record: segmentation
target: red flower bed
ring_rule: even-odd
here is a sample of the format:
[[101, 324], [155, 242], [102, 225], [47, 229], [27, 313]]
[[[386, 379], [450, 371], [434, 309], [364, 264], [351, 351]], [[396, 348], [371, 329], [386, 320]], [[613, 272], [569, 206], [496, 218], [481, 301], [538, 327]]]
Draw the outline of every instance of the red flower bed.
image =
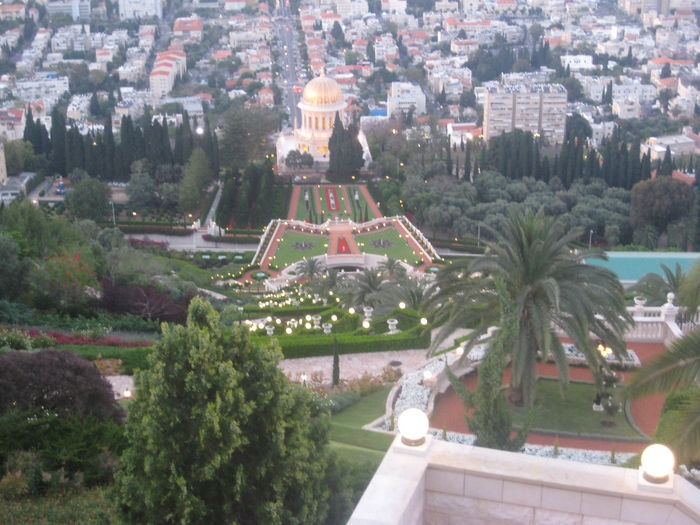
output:
[[335, 187], [325, 188], [325, 193], [327, 204], [328, 209], [331, 211], [335, 211], [339, 210], [339, 204], [337, 195]]
[[31, 328], [28, 333], [31, 338], [43, 335], [51, 337], [56, 341], [56, 345], [66, 345], [70, 344], [77, 345], [95, 345], [110, 346], [133, 347], [150, 346], [153, 344], [148, 342], [124, 341], [117, 337], [95, 338], [91, 338], [86, 336], [74, 335], [70, 335], [55, 331], [41, 332]]
[[337, 253], [340, 254], [347, 254], [351, 253], [348, 243], [345, 237], [340, 237], [338, 240], [338, 248]]

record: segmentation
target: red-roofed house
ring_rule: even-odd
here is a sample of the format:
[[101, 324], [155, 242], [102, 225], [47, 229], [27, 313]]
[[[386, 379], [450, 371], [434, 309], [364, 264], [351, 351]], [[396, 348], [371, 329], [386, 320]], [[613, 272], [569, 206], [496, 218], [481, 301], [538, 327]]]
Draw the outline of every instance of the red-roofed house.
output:
[[213, 60], [223, 60], [231, 56], [232, 54], [232, 50], [228, 49], [221, 49], [223, 50], [218, 50], [214, 52], [213, 52], [211, 56]]
[[678, 87], [678, 77], [668, 77], [666, 78], [659, 78], [655, 83], [658, 93], [665, 90], [669, 90], [673, 93], [677, 93]]
[[25, 111], [22, 109], [2, 109], [0, 112], [0, 138], [10, 141], [11, 140], [18, 140], [23, 138], [24, 130], [26, 121], [25, 118]]
[[[672, 178], [684, 182], [690, 186], [694, 185], [695, 179], [695, 173], [687, 173], [680, 170], [673, 170], [672, 174]], [[657, 175], [657, 170], [653, 170], [651, 173], [651, 178], [655, 179]]]
[[18, 4], [0, 5], [0, 20], [10, 20], [21, 19], [25, 17], [25, 5], [20, 3], [16, 3]]
[[274, 94], [273, 90], [268, 88], [263, 88], [258, 93], [258, 100], [262, 106], [273, 107], [274, 105]]
[[325, 12], [321, 14], [321, 21], [322, 27], [324, 31], [330, 31], [333, 27], [334, 23], [337, 22], [342, 26], [341, 21], [342, 23], [342, 18], [339, 14], [331, 12]]
[[179, 18], [175, 20], [173, 27], [173, 36], [181, 38], [186, 42], [201, 42], [203, 26], [203, 21], [198, 18]]

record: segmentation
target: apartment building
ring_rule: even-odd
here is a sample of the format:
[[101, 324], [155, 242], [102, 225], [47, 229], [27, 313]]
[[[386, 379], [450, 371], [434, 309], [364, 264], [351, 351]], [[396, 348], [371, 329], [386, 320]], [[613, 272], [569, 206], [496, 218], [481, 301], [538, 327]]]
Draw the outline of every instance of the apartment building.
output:
[[420, 86], [406, 82], [392, 82], [387, 99], [387, 112], [389, 116], [399, 112], [407, 112], [413, 107], [415, 115], [419, 115], [425, 113], [426, 109], [426, 98]]
[[566, 117], [567, 93], [563, 85], [559, 84], [534, 84], [529, 86], [521, 85], [503, 85], [489, 86], [484, 92], [484, 110], [483, 135], [487, 140], [502, 133], [518, 129], [541, 135], [551, 143], [559, 143], [563, 142]]
[[119, 15], [121, 20], [136, 19], [145, 19], [154, 17], [160, 19], [162, 18], [162, 0], [119, 0]]

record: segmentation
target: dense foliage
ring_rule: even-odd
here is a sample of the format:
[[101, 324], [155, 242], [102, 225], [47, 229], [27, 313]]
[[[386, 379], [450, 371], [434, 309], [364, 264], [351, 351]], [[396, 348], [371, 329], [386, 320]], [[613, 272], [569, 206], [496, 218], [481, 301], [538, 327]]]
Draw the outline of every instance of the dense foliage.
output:
[[155, 347], [150, 369], [139, 376], [139, 397], [132, 403], [127, 431], [129, 444], [116, 477], [116, 497], [122, 515], [131, 521], [198, 523], [204, 522], [271, 523], [322, 523], [328, 511], [329, 487], [324, 484], [327, 462], [323, 448], [327, 440], [327, 423], [313, 407], [312, 392], [290, 384], [277, 366], [281, 355], [274, 346], [255, 348], [242, 330], [221, 328], [217, 315], [208, 303], [195, 298], [189, 310], [187, 326], [164, 326], [163, 338]]
[[12, 409], [47, 411], [63, 417], [72, 416], [86, 417], [90, 414], [100, 420], [112, 420], [118, 422], [123, 418], [123, 411], [115, 402], [111, 386], [91, 363], [69, 351], [44, 350], [32, 353], [12, 352], [0, 356], [0, 414]]

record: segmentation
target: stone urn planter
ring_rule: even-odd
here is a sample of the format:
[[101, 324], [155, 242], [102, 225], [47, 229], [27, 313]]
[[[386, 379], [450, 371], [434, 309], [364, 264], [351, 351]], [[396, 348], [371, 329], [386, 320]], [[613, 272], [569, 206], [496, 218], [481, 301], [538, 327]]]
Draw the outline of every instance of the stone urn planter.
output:
[[312, 316], [313, 325], [314, 329], [320, 329], [321, 327], [321, 316], [319, 315], [316, 315]]
[[370, 306], [365, 306], [363, 309], [364, 315], [366, 319], [371, 320], [374, 308]]
[[332, 328], [333, 325], [330, 323], [323, 323], [322, 327], [324, 334], [328, 335], [331, 334]]
[[635, 296], [634, 298], [634, 302], [637, 307], [644, 307], [647, 301], [647, 299], [645, 297], [641, 296]]
[[270, 336], [274, 335], [275, 328], [274, 325], [266, 325], [265, 328], [266, 331], [268, 336]]
[[399, 332], [397, 328], [398, 324], [398, 320], [394, 318], [391, 318], [387, 320], [387, 325], [389, 329], [389, 334], [395, 334]]

